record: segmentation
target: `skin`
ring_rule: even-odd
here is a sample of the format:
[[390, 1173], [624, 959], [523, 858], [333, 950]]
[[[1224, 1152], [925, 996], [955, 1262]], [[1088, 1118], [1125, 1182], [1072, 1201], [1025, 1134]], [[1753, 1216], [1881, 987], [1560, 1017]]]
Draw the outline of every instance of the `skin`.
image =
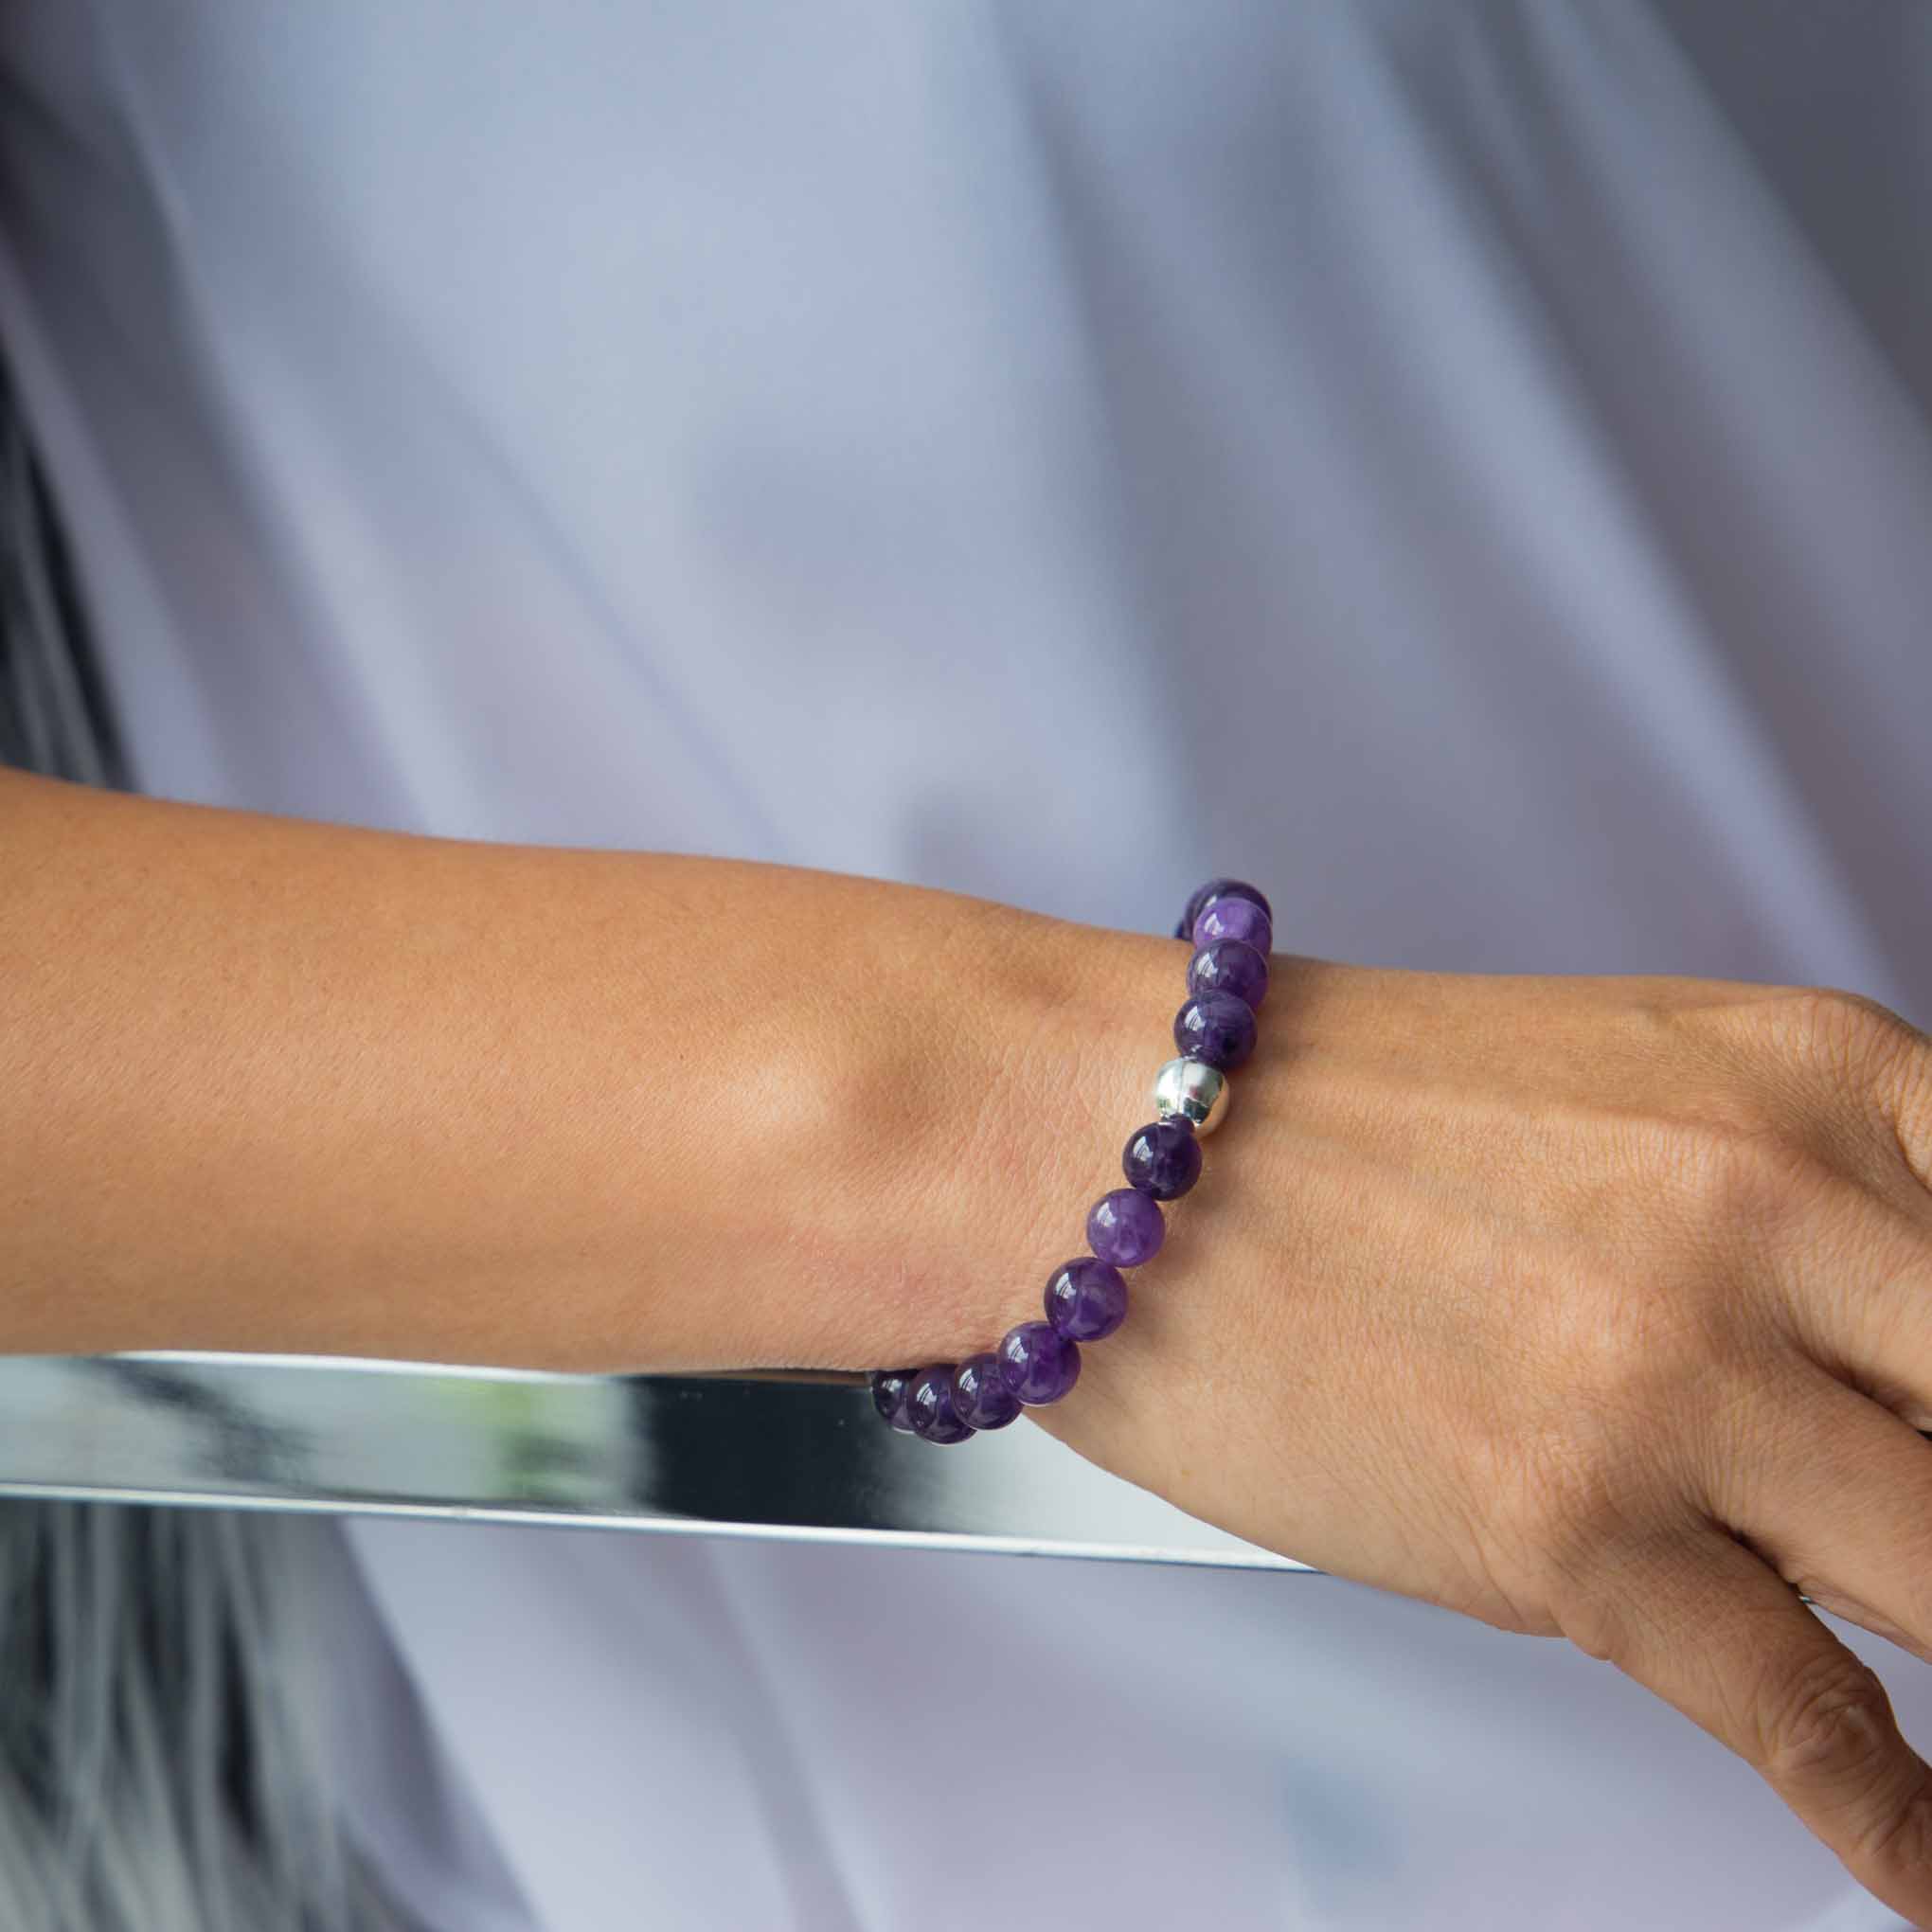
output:
[[[0, 1347], [31, 1351], [194, 1346], [605, 1368], [863, 1368], [957, 1359], [1029, 1317], [1148, 1106], [1190, 949], [915, 887], [745, 862], [510, 848], [402, 837], [98, 795], [43, 779], [0, 778]], [[1746, 1759], [1863, 1885], [1916, 1923], [1932, 1926], [1932, 1772], [1900, 1737], [1880, 1680], [1816, 1617], [1805, 1597], [1932, 1661], [1932, 1045], [1899, 1016], [1844, 991], [1656, 977], [1518, 977], [1388, 972], [1277, 954], [1257, 1051], [1155, 1261], [1135, 1274], [1127, 1326], [1089, 1350], [1073, 1396], [1028, 1417], [1102, 1466], [1242, 1536], [1338, 1573], [1608, 1659]]]

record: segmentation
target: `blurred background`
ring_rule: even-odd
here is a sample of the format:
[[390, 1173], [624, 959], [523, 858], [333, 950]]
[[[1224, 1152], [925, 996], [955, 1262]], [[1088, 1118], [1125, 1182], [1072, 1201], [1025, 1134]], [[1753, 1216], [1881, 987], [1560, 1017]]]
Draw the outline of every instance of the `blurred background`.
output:
[[[1932, 1025], [1932, 11], [1905, 0], [1309, 5], [561, 6], [18, 0], [0, 18], [0, 759], [94, 785], [443, 835], [750, 856], [944, 886], [1095, 923], [1158, 932], [1193, 880], [1229, 869], [1266, 882], [1287, 948], [1435, 970], [1682, 974], [1850, 986]], [[0, 1425], [0, 1486], [146, 1464], [155, 1488], [671, 1512], [832, 1531], [817, 1544], [14, 1500], [0, 1506], [0, 1923], [26, 1932], [521, 1932], [639, 1924], [897, 1925], [931, 1896], [921, 1805], [968, 1846], [1092, 1796], [1094, 1848], [1011, 1906], [1066, 1922], [1252, 1925], [1892, 1925], [1737, 1763], [1590, 1662], [1317, 1576], [845, 1547], [881, 1526], [1140, 1544], [1177, 1558], [1193, 1535], [1053, 1459], [939, 1478], [836, 1435], [858, 1392], [704, 1394], [728, 1427], [676, 1433], [666, 1390], [504, 1381], [427, 1386], [394, 1436], [349, 1378], [302, 1382], [270, 1422], [205, 1375], [153, 1362], [16, 1366]], [[976, 1686], [1052, 1683], [1022, 1764]], [[1932, 1726], [1923, 1668], [1860, 1635], [1920, 1735]], [[880, 1687], [944, 1722], [930, 1747], [885, 1726]]]

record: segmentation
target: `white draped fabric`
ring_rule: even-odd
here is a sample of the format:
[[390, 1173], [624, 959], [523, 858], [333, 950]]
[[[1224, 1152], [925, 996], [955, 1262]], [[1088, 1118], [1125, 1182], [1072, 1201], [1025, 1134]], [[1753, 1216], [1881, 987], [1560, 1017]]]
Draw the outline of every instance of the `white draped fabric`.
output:
[[[1264, 882], [1284, 947], [1344, 959], [1467, 970], [1683, 973], [1849, 985], [1932, 1023], [1932, 13], [1916, 5], [1102, 5], [1102, 0], [647, 6], [15, 0], [0, 30], [0, 328], [54, 482], [141, 783], [166, 795], [458, 834], [724, 853], [903, 878], [1151, 931], [1211, 871]], [[438, 1932], [721, 1926], [878, 1932], [908, 1923], [1854, 1931], [1893, 1924], [1740, 1762], [1602, 1664], [1334, 1579], [662, 1537], [377, 1523], [350, 1532], [371, 1604], [343, 1621], [344, 1725], [367, 1769], [343, 1796], [387, 1872]], [[1932, 1671], [1840, 1624], [1887, 1678], [1908, 1735], [1932, 1746]], [[415, 1696], [372, 1694], [400, 1658]]]

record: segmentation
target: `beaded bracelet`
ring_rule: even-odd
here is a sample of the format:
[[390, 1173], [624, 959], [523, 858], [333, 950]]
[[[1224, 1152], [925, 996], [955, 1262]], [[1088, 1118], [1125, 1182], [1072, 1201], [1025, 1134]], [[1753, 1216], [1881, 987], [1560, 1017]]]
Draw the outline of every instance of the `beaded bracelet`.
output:
[[1105, 1194], [1089, 1209], [1085, 1231], [1091, 1254], [1065, 1261], [1051, 1274], [1045, 1292], [1045, 1317], [1012, 1327], [994, 1349], [955, 1363], [869, 1373], [874, 1406], [890, 1426], [940, 1445], [961, 1441], [980, 1431], [1006, 1427], [1026, 1407], [1056, 1403], [1072, 1389], [1081, 1372], [1081, 1343], [1101, 1340], [1122, 1325], [1129, 1297], [1121, 1270], [1149, 1261], [1161, 1248], [1166, 1229], [1159, 1203], [1186, 1194], [1199, 1176], [1202, 1157], [1197, 1136], [1210, 1133], [1225, 1114], [1226, 1073], [1248, 1060], [1258, 1038], [1255, 1011], [1265, 995], [1272, 939], [1272, 910], [1262, 893], [1245, 882], [1214, 878], [1191, 894], [1173, 937], [1190, 939], [1195, 948], [1187, 968], [1188, 999], [1175, 1016], [1172, 1034], [1182, 1055], [1162, 1066], [1152, 1090], [1157, 1117], [1128, 1138], [1121, 1161], [1129, 1186]]

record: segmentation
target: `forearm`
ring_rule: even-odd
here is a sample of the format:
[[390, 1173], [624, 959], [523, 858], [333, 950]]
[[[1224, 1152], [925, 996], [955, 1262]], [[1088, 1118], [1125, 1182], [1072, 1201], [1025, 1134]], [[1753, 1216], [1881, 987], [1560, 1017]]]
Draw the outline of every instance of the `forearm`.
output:
[[818, 871], [678, 856], [571, 851], [423, 839], [131, 799], [0, 774], [0, 1348], [27, 1351], [175, 1347], [355, 1353], [588, 1368], [859, 1367], [988, 1347], [1077, 1237], [1084, 1199], [1107, 1186], [1167, 1015], [1177, 942], [1098, 932], [954, 895]]

